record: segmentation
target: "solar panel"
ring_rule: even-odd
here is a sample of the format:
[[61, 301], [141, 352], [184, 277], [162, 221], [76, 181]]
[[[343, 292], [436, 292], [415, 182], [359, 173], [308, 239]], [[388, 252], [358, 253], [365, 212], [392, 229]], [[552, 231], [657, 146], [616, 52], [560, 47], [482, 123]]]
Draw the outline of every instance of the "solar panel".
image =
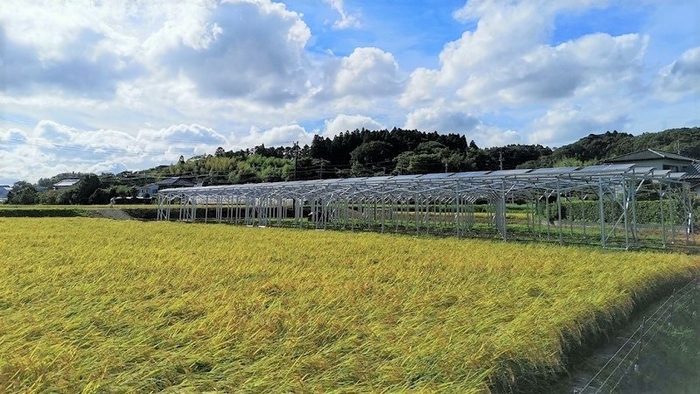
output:
[[654, 167], [648, 167], [634, 166], [632, 169], [632, 173], [636, 175], [644, 175], [652, 173], [655, 169]]
[[532, 171], [532, 169], [513, 169], [511, 170], [502, 170], [494, 171], [488, 174], [489, 177], [502, 177], [519, 175], [523, 175], [528, 173]]
[[577, 173], [585, 173], [589, 174], [602, 173], [608, 174], [613, 173], [624, 173], [630, 170], [635, 164], [605, 164], [603, 165], [595, 165], [591, 166], [583, 167], [575, 171]]
[[553, 168], [541, 168], [532, 170], [529, 174], [534, 175], [549, 175], [568, 174], [572, 172], [581, 168], [582, 167], [557, 167]]
[[373, 177], [365, 178], [365, 179], [367, 182], [378, 183], [386, 181], [392, 178], [394, 176], [379, 176], [377, 177]]
[[414, 180], [421, 176], [420, 174], [412, 174], [408, 175], [397, 175], [390, 178], [390, 180], [395, 181]]
[[672, 172], [669, 174], [669, 178], [676, 180], [678, 180], [682, 179], [685, 175], [687, 173], [681, 172]]
[[355, 183], [369, 179], [370, 178], [364, 177], [362, 178], [350, 178], [340, 179], [338, 182], [338, 184], [350, 184]]
[[471, 172], [464, 172], [456, 173], [451, 177], [454, 179], [468, 179], [481, 177], [491, 172], [492, 171], [473, 171]]
[[432, 179], [430, 180], [439, 179], [444, 179], [448, 178], [453, 175], [455, 174], [453, 173], [432, 173], [428, 174], [421, 175], [421, 179]]
[[653, 172], [653, 176], [656, 177], [663, 177], [667, 176], [673, 171], [671, 170], [662, 170], [654, 169]]

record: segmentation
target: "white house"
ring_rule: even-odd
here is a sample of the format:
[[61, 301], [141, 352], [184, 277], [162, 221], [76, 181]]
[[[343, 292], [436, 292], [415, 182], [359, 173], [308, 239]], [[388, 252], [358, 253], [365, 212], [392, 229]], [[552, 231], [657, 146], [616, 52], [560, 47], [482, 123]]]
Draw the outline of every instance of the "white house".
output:
[[639, 166], [650, 167], [660, 170], [670, 170], [676, 172], [686, 172], [682, 179], [689, 183], [694, 191], [700, 194], [700, 161], [692, 158], [676, 154], [653, 149], [648, 149], [632, 153], [605, 160], [605, 163], [624, 164], [638, 164]]
[[66, 178], [56, 183], [51, 186], [51, 189], [56, 190], [66, 189], [74, 186], [80, 182], [80, 179], [74, 178]]

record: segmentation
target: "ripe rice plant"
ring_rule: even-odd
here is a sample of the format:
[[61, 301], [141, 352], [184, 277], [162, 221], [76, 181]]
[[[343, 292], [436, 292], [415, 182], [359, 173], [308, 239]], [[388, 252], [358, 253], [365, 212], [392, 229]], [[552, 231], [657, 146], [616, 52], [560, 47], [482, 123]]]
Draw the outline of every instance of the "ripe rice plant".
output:
[[474, 393], [535, 384], [562, 371], [567, 355], [585, 339], [627, 319], [636, 304], [695, 276], [700, 268], [698, 256], [644, 252], [614, 252], [581, 248], [360, 233], [348, 233], [159, 222], [114, 221], [88, 218], [0, 219], [0, 392], [150, 392], [154, 391], [331, 392], [392, 392], [409, 390]]

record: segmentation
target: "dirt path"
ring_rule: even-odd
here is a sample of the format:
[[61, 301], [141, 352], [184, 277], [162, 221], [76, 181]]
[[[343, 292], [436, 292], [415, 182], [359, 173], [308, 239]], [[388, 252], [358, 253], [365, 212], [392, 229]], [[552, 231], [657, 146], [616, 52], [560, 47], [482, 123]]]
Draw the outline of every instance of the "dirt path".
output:
[[100, 217], [112, 219], [117, 220], [130, 220], [133, 218], [125, 212], [120, 209], [112, 208], [103, 208], [105, 209], [99, 208], [101, 209], [96, 209], [89, 211], [96, 217]]

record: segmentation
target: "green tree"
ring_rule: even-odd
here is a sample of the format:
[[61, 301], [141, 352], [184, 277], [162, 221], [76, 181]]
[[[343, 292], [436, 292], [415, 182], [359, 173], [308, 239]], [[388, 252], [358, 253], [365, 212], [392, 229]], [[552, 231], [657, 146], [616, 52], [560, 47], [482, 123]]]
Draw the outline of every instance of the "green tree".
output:
[[13, 186], [11, 190], [8, 194], [8, 203], [13, 204], [20, 204], [24, 205], [35, 204], [38, 200], [38, 196], [35, 187], [31, 184], [25, 181], [17, 181]]
[[75, 203], [80, 204], [90, 204], [90, 198], [96, 190], [101, 187], [101, 183], [97, 175], [93, 174], [87, 174], [82, 177], [75, 190]]
[[96, 189], [90, 196], [88, 202], [90, 204], [107, 204], [110, 198], [108, 192], [107, 192], [103, 189]]
[[360, 176], [377, 172], [384, 172], [387, 165], [392, 159], [393, 148], [391, 144], [383, 141], [371, 141], [362, 144], [353, 150], [350, 155], [353, 174]]

